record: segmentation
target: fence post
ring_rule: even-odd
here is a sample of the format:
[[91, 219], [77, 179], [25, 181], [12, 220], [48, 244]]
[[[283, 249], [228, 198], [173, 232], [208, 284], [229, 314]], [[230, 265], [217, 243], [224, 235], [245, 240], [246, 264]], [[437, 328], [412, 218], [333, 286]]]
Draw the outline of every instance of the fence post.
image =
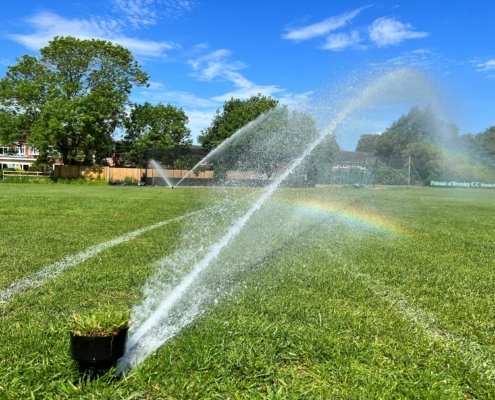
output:
[[408, 188], [410, 187], [410, 183], [411, 169], [411, 158], [409, 155], [408, 162]]
[[361, 175], [361, 180], [360, 184], [363, 185], [363, 178], [364, 174], [365, 162], [366, 159], [364, 158], [362, 162]]

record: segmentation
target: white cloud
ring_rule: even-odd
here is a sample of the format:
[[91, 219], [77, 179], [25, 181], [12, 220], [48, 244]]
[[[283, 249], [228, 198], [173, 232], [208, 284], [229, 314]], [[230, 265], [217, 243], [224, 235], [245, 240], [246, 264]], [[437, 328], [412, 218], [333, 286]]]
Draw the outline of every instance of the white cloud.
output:
[[381, 17], [375, 20], [370, 27], [369, 34], [370, 40], [374, 42], [379, 47], [384, 47], [397, 44], [407, 39], [422, 38], [429, 36], [429, 32], [419, 32], [412, 30], [414, 28], [408, 23], [402, 23], [392, 18]]
[[227, 93], [217, 96], [211, 98], [215, 101], [224, 101], [234, 97], [246, 98], [260, 93], [264, 95], [271, 95], [281, 92], [285, 90], [273, 85], [262, 86], [254, 83], [247, 79], [238, 71], [247, 67], [245, 63], [238, 61], [232, 61], [228, 59], [232, 53], [228, 50], [224, 49], [220, 49], [193, 60], [187, 61], [192, 67], [194, 71], [191, 75], [199, 80], [206, 81], [211, 81], [215, 79], [227, 81], [232, 83], [236, 89]]
[[479, 72], [485, 72], [493, 70], [495, 70], [495, 59], [492, 59], [487, 61], [479, 63], [476, 64], [477, 70]]
[[415, 67], [426, 70], [434, 70], [436, 73], [449, 74], [452, 68], [459, 64], [457, 60], [448, 58], [442, 55], [436, 53], [435, 48], [425, 48], [407, 52], [403, 52], [397, 56], [379, 63], [375, 62], [369, 65], [373, 67], [397, 67], [406, 66]]
[[370, 64], [374, 66], [381, 65], [402, 66], [404, 65], [420, 67], [428, 67], [436, 63], [446, 61], [439, 57], [435, 54], [417, 53], [413, 52], [405, 52], [398, 56], [390, 59], [382, 63], [374, 63]]
[[434, 50], [426, 48], [422, 48], [409, 52], [412, 54], [432, 54]]
[[141, 90], [136, 97], [136, 100], [148, 101], [153, 102], [172, 103], [178, 106], [183, 107], [195, 108], [214, 107], [219, 106], [218, 102], [211, 99], [199, 97], [191, 93], [184, 91], [167, 90], [161, 83], [158, 87], [155, 82], [155, 86], [151, 85], [147, 90]]
[[231, 51], [224, 49], [220, 49], [207, 54], [193, 60], [188, 60], [188, 64], [190, 64], [195, 72], [190, 74], [200, 80], [209, 81], [219, 76], [221, 76], [224, 71], [234, 71], [242, 69], [246, 67], [244, 63], [237, 61], [227, 61], [231, 54]]
[[293, 29], [282, 35], [282, 38], [299, 42], [316, 37], [321, 36], [345, 26], [363, 10], [370, 6], [366, 6], [355, 10], [332, 17], [326, 19], [318, 23], [299, 28]]
[[176, 106], [183, 107], [189, 118], [188, 126], [191, 130], [192, 135], [195, 142], [202, 129], [210, 125], [217, 110], [221, 108], [224, 102], [232, 97], [244, 99], [259, 94], [275, 97], [283, 104], [302, 107], [309, 102], [312, 92], [307, 92], [295, 94], [287, 92], [276, 85], [259, 85], [247, 79], [239, 71], [247, 67], [246, 63], [230, 60], [231, 51], [224, 49], [220, 49], [187, 61], [193, 71], [191, 76], [199, 80], [209, 82], [218, 80], [227, 82], [233, 86], [233, 90], [225, 93], [206, 98], [199, 97], [192, 93], [184, 91], [169, 90], [162, 82], [152, 82], [149, 88], [140, 90], [134, 97], [132, 101], [149, 101], [153, 103], [170, 103]]
[[133, 95], [132, 102], [142, 103], [147, 101], [153, 104], [161, 103], [166, 104], [171, 104], [177, 107], [182, 107], [189, 119], [187, 126], [190, 130], [194, 143], [197, 143], [197, 138], [201, 131], [203, 129], [210, 125], [215, 115], [217, 109], [221, 108], [223, 102], [209, 98], [203, 98], [189, 92], [184, 91], [168, 90], [166, 86], [160, 82], [151, 82], [150, 88], [142, 89]]
[[[251, 90], [237, 91], [214, 97], [210, 99], [203, 99], [196, 105], [191, 103], [184, 106], [184, 109], [189, 118], [188, 126], [193, 137], [195, 143], [197, 143], [197, 138], [201, 131], [210, 125], [216, 113], [217, 109], [221, 108], [224, 101], [228, 100], [232, 97], [239, 98], [246, 98], [259, 93], [266, 95], [270, 95], [270, 91], [266, 89], [268, 87], [254, 85]], [[298, 93], [300, 94], [285, 93], [281, 96], [273, 96], [283, 104], [303, 110], [309, 102], [313, 92]], [[192, 98], [195, 95], [189, 94], [185, 94]], [[179, 99], [178, 102], [183, 101]]]
[[152, 90], [156, 90], [162, 88], [163, 86], [164, 85], [160, 82], [156, 81], [148, 81], [148, 89]]
[[164, 18], [175, 19], [182, 16], [186, 12], [191, 11], [197, 2], [180, 0], [113, 0], [114, 6], [114, 10], [118, 13], [131, 25], [135, 28], [140, 28], [156, 24], [160, 19]]
[[194, 110], [184, 109], [189, 119], [189, 123], [187, 125], [191, 131], [193, 137], [195, 142], [197, 143], [197, 136], [199, 136], [202, 130], [210, 125], [216, 113], [216, 109], [202, 110]]
[[344, 50], [345, 48], [354, 46], [358, 45], [361, 41], [358, 31], [352, 31], [351, 34], [341, 33], [329, 35], [326, 39], [326, 43], [321, 47], [326, 50], [339, 51]]
[[299, 93], [293, 94], [295, 93], [284, 93], [283, 95], [275, 97], [280, 101], [281, 104], [287, 105], [290, 107], [297, 107], [298, 110], [304, 110], [305, 108], [310, 106], [311, 99], [314, 92], [312, 91], [306, 91], [308, 92]]
[[271, 85], [263, 86], [255, 84], [249, 81], [245, 80], [245, 84], [242, 86], [238, 86], [236, 90], [217, 96], [211, 98], [216, 101], [224, 101], [228, 100], [232, 97], [237, 98], [248, 98], [255, 95], [260, 94], [267, 96], [272, 96], [277, 93], [284, 92], [286, 89], [282, 89], [275, 85]]
[[27, 21], [34, 30], [34, 33], [28, 34], [13, 34], [7, 35], [10, 39], [19, 43], [32, 50], [37, 50], [45, 46], [56, 36], [72, 36], [81, 39], [101, 39], [110, 41], [121, 45], [131, 50], [134, 55], [148, 56], [153, 57], [164, 57], [166, 51], [179, 47], [179, 46], [171, 42], [160, 41], [160, 42], [129, 37], [123, 34], [120, 24], [117, 20], [99, 18], [83, 19], [68, 19], [53, 13], [47, 12], [43, 12], [30, 17]]

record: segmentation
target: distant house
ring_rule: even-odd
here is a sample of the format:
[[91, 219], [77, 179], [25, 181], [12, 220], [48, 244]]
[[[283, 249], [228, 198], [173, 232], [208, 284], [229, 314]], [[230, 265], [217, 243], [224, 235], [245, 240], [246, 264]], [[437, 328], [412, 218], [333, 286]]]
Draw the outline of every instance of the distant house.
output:
[[[11, 146], [7, 145], [0, 145], [0, 169], [9, 168], [27, 170], [36, 160], [39, 155], [39, 150], [24, 143], [17, 143]], [[204, 158], [208, 153], [203, 150], [201, 146], [190, 146], [178, 147], [171, 149], [162, 150], [156, 149], [148, 149], [149, 156], [154, 157], [155, 155], [168, 156], [164, 158], [169, 159], [170, 168], [174, 168], [173, 164], [186, 157], [191, 163], [195, 164]], [[124, 167], [124, 158], [125, 148], [121, 140], [115, 140], [112, 152], [106, 160], [111, 167]], [[61, 160], [57, 159], [55, 164], [62, 164]]]
[[110, 167], [118, 167], [123, 166], [122, 163], [124, 149], [123, 147], [123, 143], [121, 140], [117, 140], [115, 141], [114, 142], [114, 148], [112, 153], [110, 157], [107, 158], [107, 162]]
[[40, 152], [35, 148], [24, 143], [18, 143], [11, 146], [0, 146], [0, 164], [2, 169], [6, 168], [10, 168], [27, 170], [36, 160]]
[[334, 162], [332, 167], [332, 171], [345, 170], [349, 170], [355, 168], [363, 170], [367, 170], [371, 164], [375, 164], [377, 157], [372, 154], [374, 153], [364, 152], [360, 152], [342, 151], [339, 156]]

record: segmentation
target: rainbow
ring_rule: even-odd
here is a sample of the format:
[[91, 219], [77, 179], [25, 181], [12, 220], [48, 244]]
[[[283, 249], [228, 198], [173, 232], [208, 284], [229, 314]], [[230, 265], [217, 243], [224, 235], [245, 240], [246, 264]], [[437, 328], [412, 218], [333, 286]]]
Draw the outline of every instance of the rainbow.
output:
[[344, 203], [332, 201], [312, 200], [305, 200], [303, 201], [297, 201], [291, 205], [298, 214], [312, 218], [323, 219], [332, 219], [359, 228], [387, 234], [393, 236], [397, 236], [403, 234], [403, 230], [398, 222], [390, 218], [378, 214], [368, 209], [354, 206]]

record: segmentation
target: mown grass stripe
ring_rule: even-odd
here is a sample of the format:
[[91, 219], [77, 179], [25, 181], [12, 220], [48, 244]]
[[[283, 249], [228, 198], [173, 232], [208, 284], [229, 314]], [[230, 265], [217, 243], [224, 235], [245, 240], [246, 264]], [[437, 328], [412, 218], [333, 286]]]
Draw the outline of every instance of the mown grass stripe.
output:
[[409, 300], [402, 294], [395, 291], [363, 272], [356, 265], [346, 264], [343, 268], [351, 273], [357, 278], [361, 280], [376, 296], [382, 299], [392, 306], [403, 318], [417, 325], [431, 338], [443, 344], [446, 348], [458, 353], [461, 357], [464, 363], [477, 372], [486, 379], [495, 383], [495, 364], [493, 360], [494, 355], [488, 353], [477, 343], [465, 338], [454, 335], [441, 329], [437, 324], [434, 317], [424, 310], [420, 308], [412, 306]]
[[76, 254], [67, 256], [60, 260], [28, 276], [11, 283], [8, 287], [0, 292], [0, 304], [9, 302], [17, 295], [39, 288], [47, 282], [61, 274], [62, 272], [83, 262], [87, 259], [109, 248], [113, 247], [133, 238], [152, 230], [183, 219], [204, 211], [206, 210], [199, 210], [178, 217], [162, 221], [157, 223], [128, 233], [106, 242], [88, 247], [88, 248]]

